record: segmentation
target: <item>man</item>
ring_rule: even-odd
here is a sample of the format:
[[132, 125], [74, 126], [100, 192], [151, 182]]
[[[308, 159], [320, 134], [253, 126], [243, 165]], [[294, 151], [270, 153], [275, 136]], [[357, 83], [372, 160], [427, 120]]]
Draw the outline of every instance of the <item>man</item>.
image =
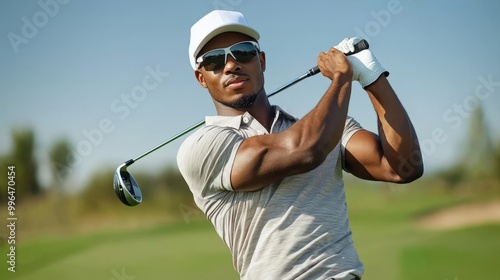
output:
[[[387, 73], [368, 49], [348, 57], [335, 48], [320, 54], [317, 60], [320, 72], [332, 82], [319, 102], [309, 113], [299, 120], [291, 116], [278, 107], [270, 105], [264, 87], [264, 72], [266, 68], [266, 58], [258, 43], [259, 33], [249, 26], [241, 13], [217, 10], [208, 14], [192, 26], [189, 52], [190, 60], [197, 81], [210, 92], [218, 116], [206, 117], [206, 125], [186, 139], [179, 150], [177, 159], [179, 168], [193, 194], [195, 202], [211, 222], [232, 253], [234, 266], [243, 279], [360, 279], [363, 273], [363, 266], [358, 257], [352, 241], [342, 178], [342, 169], [364, 179], [403, 183], [410, 182], [420, 177], [423, 171], [420, 149], [415, 131], [404, 109], [386, 78]], [[372, 101], [379, 123], [378, 135], [365, 130], [347, 114], [353, 80], [359, 81]], [[341, 42], [337, 48], [345, 52], [352, 51], [356, 37]]]

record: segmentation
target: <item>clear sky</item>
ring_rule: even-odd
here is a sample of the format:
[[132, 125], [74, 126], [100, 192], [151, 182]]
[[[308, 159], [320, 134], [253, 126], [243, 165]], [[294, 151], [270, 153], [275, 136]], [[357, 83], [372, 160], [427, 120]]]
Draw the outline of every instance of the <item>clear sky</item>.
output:
[[[489, 128], [498, 139], [500, 135], [500, 31], [500, 1], [468, 1], [381, 0], [373, 1], [266, 1], [234, 0], [178, 1], [144, 0], [140, 1], [25, 0], [21, 1], [0, 1], [0, 154], [7, 154], [12, 146], [10, 133], [14, 127], [25, 126], [33, 127], [36, 133], [37, 157], [42, 163], [40, 175], [46, 182], [49, 178], [48, 150], [57, 138], [66, 137], [73, 143], [77, 161], [71, 174], [76, 186], [82, 185], [90, 173], [106, 167], [113, 167], [150, 149], [193, 124], [216, 112], [207, 92], [197, 84], [188, 60], [189, 31], [192, 24], [214, 8], [243, 11], [249, 23], [261, 33], [261, 47], [267, 53], [266, 88], [268, 93], [314, 66], [317, 55], [347, 37], [357, 36], [365, 38], [384, 67], [391, 72], [389, 79], [412, 119], [422, 144], [427, 170], [434, 170], [452, 163], [461, 153], [461, 146], [468, 128], [469, 112], [480, 103], [484, 107]], [[328, 86], [328, 80], [317, 74], [272, 98], [272, 102], [300, 118], [315, 105]], [[353, 90], [349, 113], [368, 129], [376, 130], [375, 116], [365, 92], [357, 85]], [[175, 154], [183, 138], [134, 164], [130, 169], [156, 171], [168, 164], [175, 164]]]

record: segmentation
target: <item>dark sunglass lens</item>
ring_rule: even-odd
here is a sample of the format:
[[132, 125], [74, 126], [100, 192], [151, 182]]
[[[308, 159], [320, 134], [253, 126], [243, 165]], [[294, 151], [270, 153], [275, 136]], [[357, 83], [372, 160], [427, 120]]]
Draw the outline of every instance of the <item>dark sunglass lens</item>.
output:
[[251, 59], [257, 55], [257, 51], [255, 46], [253, 44], [249, 43], [243, 43], [236, 45], [231, 48], [231, 51], [237, 61], [245, 63], [245, 62], [249, 62]]
[[225, 54], [223, 50], [219, 50], [217, 51], [211, 52], [204, 55], [201, 64], [205, 69], [207, 71], [213, 71], [224, 66], [225, 58]]

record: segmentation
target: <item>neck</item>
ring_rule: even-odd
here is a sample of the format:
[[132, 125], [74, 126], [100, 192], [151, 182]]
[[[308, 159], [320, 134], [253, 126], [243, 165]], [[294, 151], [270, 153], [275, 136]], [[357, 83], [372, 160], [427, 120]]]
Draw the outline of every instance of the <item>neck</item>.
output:
[[270, 132], [274, 115], [266, 93], [263, 88], [254, 103], [246, 107], [238, 108], [229, 107], [219, 103], [215, 102], [217, 114], [220, 116], [238, 116], [243, 114], [247, 111], [249, 113]]

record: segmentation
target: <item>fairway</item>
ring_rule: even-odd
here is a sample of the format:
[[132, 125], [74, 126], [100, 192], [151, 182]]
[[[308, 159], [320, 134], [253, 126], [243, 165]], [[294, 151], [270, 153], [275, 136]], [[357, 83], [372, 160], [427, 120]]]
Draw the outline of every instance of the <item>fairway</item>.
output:
[[[485, 201], [499, 201], [498, 196], [468, 196], [466, 200], [462, 195], [451, 195], [427, 188], [393, 188], [380, 185], [350, 187], [346, 189], [350, 211], [351, 224], [355, 245], [365, 266], [364, 280], [465, 279], [485, 278], [500, 274], [497, 255], [500, 250], [500, 223], [495, 223], [443, 230], [422, 229], [415, 221], [418, 216], [436, 209], [446, 209], [452, 206]], [[57, 237], [41, 236], [18, 245], [16, 273], [8, 272], [5, 266], [0, 272], [0, 279], [38, 280], [53, 279], [70, 279], [74, 280], [93, 279], [119, 280], [162, 279], [238, 279], [227, 247], [216, 234], [211, 224], [201, 215], [187, 222], [182, 221], [152, 225], [148, 227], [124, 230], [100, 230], [78, 235], [61, 235]], [[7, 249], [3, 244], [0, 252], [5, 256]]]
[[[410, 280], [431, 279], [477, 279], [482, 278], [487, 279], [497, 279], [500, 271], [498, 256], [500, 249], [500, 225], [488, 225], [453, 231], [430, 238], [423, 244], [404, 248], [401, 253], [401, 266], [402, 278]], [[496, 274], [495, 278], [490, 277]]]
[[209, 279], [238, 279], [237, 275], [232, 266], [232, 262], [228, 251], [208, 223], [192, 223], [166, 226], [152, 229], [118, 233], [113, 232], [68, 238], [60, 240], [47, 240], [19, 246], [18, 253], [19, 264], [16, 273], [7, 273], [5, 269], [0, 274], [2, 279], [70, 279], [74, 280], [103, 279], [194, 279], [198, 278]]
[[248, 1], [228, 0], [194, 1], [0, 0], [0, 30], [3, 37], [0, 59], [0, 213], [0, 280], [240, 280], [240, 272], [246, 280], [331, 280], [358, 273], [359, 280], [467, 280], [500, 279], [500, 57], [494, 54], [500, 47], [500, 0], [444, 1], [383, 0], [367, 1]]

